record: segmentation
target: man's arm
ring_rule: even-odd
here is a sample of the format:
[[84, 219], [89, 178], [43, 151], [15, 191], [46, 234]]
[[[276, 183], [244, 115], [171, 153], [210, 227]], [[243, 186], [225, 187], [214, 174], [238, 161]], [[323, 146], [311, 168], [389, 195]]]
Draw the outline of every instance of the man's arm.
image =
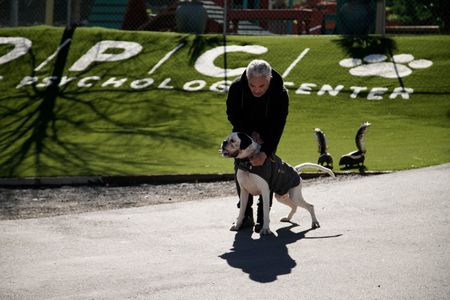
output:
[[287, 91], [283, 90], [280, 96], [273, 100], [276, 102], [271, 106], [272, 110], [271, 111], [270, 124], [267, 131], [266, 136], [263, 137], [264, 143], [262, 144], [261, 151], [266, 153], [267, 157], [275, 153], [284, 130], [285, 125], [288, 113], [289, 97]]
[[242, 97], [242, 85], [238, 82], [233, 82], [228, 92], [226, 103], [226, 110], [227, 116], [229, 121], [233, 127], [233, 131], [245, 131], [245, 121], [244, 117], [242, 113], [241, 105]]
[[261, 139], [263, 139], [263, 143], [261, 147], [261, 152], [256, 155], [250, 159], [250, 163], [254, 166], [259, 166], [263, 165], [268, 157], [275, 153], [277, 147], [284, 129], [288, 113], [289, 98], [286, 90], [285, 89], [278, 99], [275, 99], [277, 105], [275, 106], [273, 111], [271, 111], [272, 115], [269, 122], [270, 122], [266, 136]]

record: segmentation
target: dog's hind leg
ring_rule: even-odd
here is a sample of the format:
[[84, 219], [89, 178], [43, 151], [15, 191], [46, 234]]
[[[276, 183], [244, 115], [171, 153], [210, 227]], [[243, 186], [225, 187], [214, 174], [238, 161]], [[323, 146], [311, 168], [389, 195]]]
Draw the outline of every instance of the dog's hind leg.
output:
[[280, 219], [281, 222], [290, 222], [290, 221], [292, 217], [295, 213], [298, 207], [290, 198], [289, 192], [288, 194], [282, 195], [277, 195], [276, 193], [275, 197], [279, 202], [288, 206], [292, 209], [291, 210], [287, 216]]
[[320, 227], [320, 225], [316, 217], [314, 207], [313, 205], [305, 201], [302, 194], [301, 189], [301, 183], [300, 185], [293, 189], [292, 192], [291, 199], [295, 201], [297, 205], [305, 209], [310, 213], [312, 221], [312, 229], [315, 229]]

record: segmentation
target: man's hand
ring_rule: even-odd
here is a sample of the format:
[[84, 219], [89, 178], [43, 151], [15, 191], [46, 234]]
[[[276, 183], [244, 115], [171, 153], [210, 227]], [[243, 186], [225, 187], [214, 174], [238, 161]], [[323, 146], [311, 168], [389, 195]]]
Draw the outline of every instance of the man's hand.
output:
[[252, 132], [252, 135], [251, 136], [253, 140], [257, 143], [261, 145], [261, 144], [265, 143], [264, 142], [261, 137], [259, 133], [257, 132]]
[[252, 166], [262, 166], [266, 160], [267, 158], [267, 157], [266, 153], [262, 152], [260, 152], [258, 153], [249, 159], [250, 162]]

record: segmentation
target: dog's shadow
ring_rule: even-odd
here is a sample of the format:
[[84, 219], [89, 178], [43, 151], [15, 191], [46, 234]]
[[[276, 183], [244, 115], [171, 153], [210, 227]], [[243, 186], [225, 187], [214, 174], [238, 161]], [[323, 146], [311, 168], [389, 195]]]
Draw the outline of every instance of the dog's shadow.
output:
[[[240, 269], [244, 272], [249, 274], [250, 279], [257, 282], [266, 283], [275, 281], [279, 275], [289, 274], [293, 268], [297, 265], [296, 261], [289, 255], [287, 245], [305, 238], [306, 234], [313, 229], [306, 230], [296, 233], [290, 230], [298, 224], [290, 223], [293, 225], [278, 229], [276, 235], [262, 236], [258, 239], [252, 239], [252, 230], [246, 229], [236, 232], [235, 239], [231, 251], [218, 256], [226, 261], [232, 267]], [[328, 238], [341, 236], [341, 234], [333, 236], [315, 237], [313, 238]]]

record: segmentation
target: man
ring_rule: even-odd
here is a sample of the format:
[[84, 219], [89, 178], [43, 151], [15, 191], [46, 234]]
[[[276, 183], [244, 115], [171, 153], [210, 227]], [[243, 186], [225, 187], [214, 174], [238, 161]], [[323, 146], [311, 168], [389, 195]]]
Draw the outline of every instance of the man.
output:
[[[248, 65], [246, 69], [240, 77], [233, 81], [229, 89], [227, 100], [227, 113], [228, 119], [233, 127], [233, 132], [244, 132], [251, 136], [257, 143], [261, 144], [261, 152], [250, 159], [250, 164], [256, 167], [261, 166], [265, 163], [266, 159], [275, 154], [278, 145], [283, 132], [288, 112], [289, 99], [287, 91], [284, 86], [283, 79], [276, 71], [272, 69], [269, 63], [263, 60], [253, 60]], [[263, 212], [261, 195], [258, 202], [257, 217], [257, 221], [256, 226], [254, 223], [252, 207], [253, 201], [253, 197], [250, 195], [246, 211], [243, 227], [255, 226], [255, 231], [259, 232], [263, 223]], [[239, 160], [235, 160], [235, 173], [239, 164]], [[240, 187], [236, 181], [238, 196], [240, 193]], [[272, 203], [272, 199], [273, 193], [271, 193], [270, 204]]]

